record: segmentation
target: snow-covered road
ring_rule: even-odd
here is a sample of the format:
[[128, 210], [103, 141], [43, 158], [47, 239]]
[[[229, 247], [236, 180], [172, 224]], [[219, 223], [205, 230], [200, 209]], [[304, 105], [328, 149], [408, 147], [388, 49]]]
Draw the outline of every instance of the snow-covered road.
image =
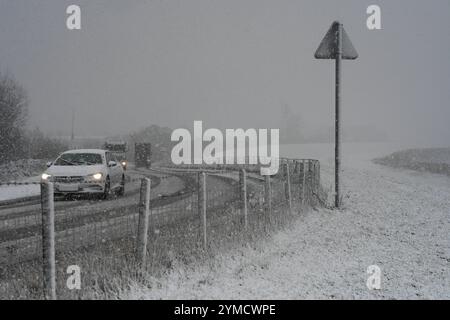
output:
[[[376, 156], [381, 156], [397, 149], [368, 145], [362, 146], [348, 145], [344, 147], [347, 156], [344, 161], [344, 208], [340, 211], [321, 209], [304, 214], [287, 230], [278, 233], [264, 243], [219, 255], [210, 263], [176, 267], [162, 279], [154, 279], [155, 286], [151, 289], [136, 285], [123, 294], [123, 298], [172, 299], [210, 298], [215, 299], [297, 299], [306, 298], [339, 299], [366, 298], [370, 299], [413, 298], [423, 299], [434, 298], [450, 298], [450, 177], [433, 174], [394, 169], [374, 164], [369, 160]], [[304, 153], [322, 160], [322, 176], [326, 185], [332, 181], [332, 147], [326, 145], [310, 146], [285, 146], [284, 155], [301, 157]], [[369, 290], [366, 285], [368, 276], [367, 269], [371, 264], [381, 267], [381, 290]]]

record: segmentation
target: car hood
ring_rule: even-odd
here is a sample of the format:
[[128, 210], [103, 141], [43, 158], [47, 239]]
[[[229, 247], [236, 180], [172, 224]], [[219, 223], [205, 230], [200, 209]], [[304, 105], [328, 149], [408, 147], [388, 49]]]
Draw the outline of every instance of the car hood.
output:
[[103, 165], [93, 165], [85, 166], [81, 165], [78, 165], [74, 166], [52, 166], [47, 169], [45, 173], [56, 176], [84, 176], [97, 173], [105, 173], [105, 170]]

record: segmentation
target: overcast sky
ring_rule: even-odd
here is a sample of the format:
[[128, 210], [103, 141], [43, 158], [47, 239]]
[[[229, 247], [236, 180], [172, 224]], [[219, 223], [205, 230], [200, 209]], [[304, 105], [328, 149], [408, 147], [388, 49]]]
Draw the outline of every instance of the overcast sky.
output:
[[[449, 145], [450, 131], [450, 0], [418, 1], [355, 1], [211, 0], [93, 0], [89, 1], [73, 0], [0, 0], [0, 69], [11, 74], [27, 89], [30, 99], [30, 125], [40, 127], [49, 132], [69, 133], [71, 109], [76, 110], [76, 128], [79, 135], [102, 135], [128, 132], [150, 124], [192, 128], [192, 120], [204, 120], [207, 127], [230, 128], [271, 128], [279, 126], [280, 111], [285, 104], [303, 117], [303, 125], [311, 128], [332, 126], [334, 114], [334, 65], [332, 61], [314, 60], [313, 54], [333, 20], [341, 20], [360, 56], [358, 60], [343, 62], [343, 125], [373, 126], [387, 133], [393, 139], [430, 141]], [[82, 31], [66, 30], [66, 6], [77, 3], [82, 8]], [[382, 10], [382, 30], [369, 31], [366, 27], [366, 7], [371, 4], [379, 4]]]

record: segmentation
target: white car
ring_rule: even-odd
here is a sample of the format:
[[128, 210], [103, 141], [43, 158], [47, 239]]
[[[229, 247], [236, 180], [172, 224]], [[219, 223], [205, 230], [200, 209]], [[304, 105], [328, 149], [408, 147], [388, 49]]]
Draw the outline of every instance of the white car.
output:
[[63, 153], [53, 162], [47, 163], [48, 169], [43, 173], [41, 177], [43, 181], [49, 181], [54, 183], [54, 192], [57, 194], [97, 194], [102, 196], [105, 200], [110, 193], [114, 191], [119, 195], [123, 195], [125, 190], [125, 175], [122, 167], [113, 154], [106, 150], [96, 149], [80, 149], [67, 151]]

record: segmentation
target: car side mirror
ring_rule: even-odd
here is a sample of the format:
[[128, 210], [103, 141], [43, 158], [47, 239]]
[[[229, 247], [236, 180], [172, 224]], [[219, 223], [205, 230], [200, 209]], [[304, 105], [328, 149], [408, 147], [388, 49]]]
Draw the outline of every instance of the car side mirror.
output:
[[54, 163], [50, 161], [51, 162], [47, 162], [46, 165], [48, 167], [49, 167]]
[[117, 165], [118, 164], [114, 161], [109, 161], [108, 164], [109, 167], [113, 167]]

